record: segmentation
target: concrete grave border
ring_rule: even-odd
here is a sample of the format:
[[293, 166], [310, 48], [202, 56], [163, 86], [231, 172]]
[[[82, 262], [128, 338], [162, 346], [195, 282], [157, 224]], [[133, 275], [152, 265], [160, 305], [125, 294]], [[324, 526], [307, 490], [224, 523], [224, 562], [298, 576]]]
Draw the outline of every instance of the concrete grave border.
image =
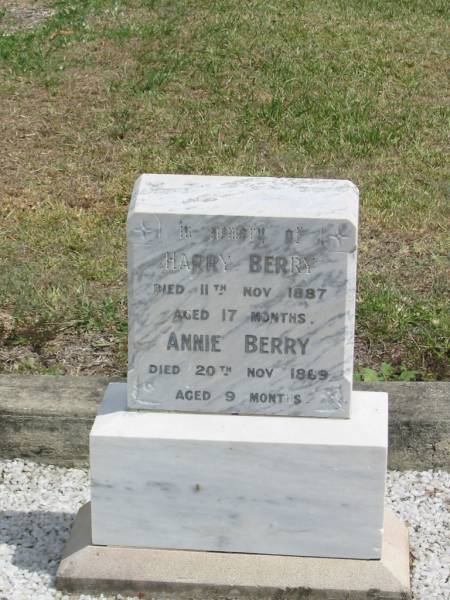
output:
[[[17, 375], [0, 375], [0, 459], [21, 458], [62, 466], [86, 466], [88, 462], [88, 439], [98, 406], [109, 381], [121, 379], [98, 376], [81, 377], [73, 376]], [[450, 470], [450, 381], [438, 382], [389, 382], [359, 383], [354, 386], [357, 390], [383, 391], [389, 393], [389, 468], [397, 470], [440, 468]]]

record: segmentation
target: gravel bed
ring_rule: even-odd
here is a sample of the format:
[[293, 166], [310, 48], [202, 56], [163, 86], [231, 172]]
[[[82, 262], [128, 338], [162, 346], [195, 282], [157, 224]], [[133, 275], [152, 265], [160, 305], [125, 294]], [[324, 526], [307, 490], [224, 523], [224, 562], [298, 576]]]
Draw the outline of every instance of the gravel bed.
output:
[[[77, 509], [89, 499], [88, 476], [86, 470], [60, 468], [52, 466], [44, 466], [20, 460], [0, 461], [0, 600], [29, 600], [66, 599], [70, 598], [54, 589], [53, 583], [60, 556]], [[439, 471], [408, 472], [389, 472], [387, 487], [387, 503], [409, 526], [411, 547], [413, 600], [450, 600], [450, 473]], [[79, 600], [93, 600], [100, 597], [81, 595]]]

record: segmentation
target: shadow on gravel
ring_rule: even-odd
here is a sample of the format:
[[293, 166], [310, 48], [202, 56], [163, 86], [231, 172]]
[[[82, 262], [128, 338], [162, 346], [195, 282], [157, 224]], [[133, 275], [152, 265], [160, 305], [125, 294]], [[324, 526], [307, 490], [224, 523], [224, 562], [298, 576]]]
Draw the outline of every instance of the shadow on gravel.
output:
[[0, 511], [0, 545], [5, 544], [14, 548], [14, 554], [11, 563], [22, 570], [45, 572], [53, 576], [55, 575], [65, 543], [68, 537], [75, 515], [74, 513], [69, 513], [42, 511]]

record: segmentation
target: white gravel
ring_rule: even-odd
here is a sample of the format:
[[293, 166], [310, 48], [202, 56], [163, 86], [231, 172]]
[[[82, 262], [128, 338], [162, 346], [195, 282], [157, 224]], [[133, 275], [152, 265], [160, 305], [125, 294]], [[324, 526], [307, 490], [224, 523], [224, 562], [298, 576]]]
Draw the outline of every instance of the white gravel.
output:
[[[20, 460], [0, 461], [0, 600], [26, 600], [69, 599], [54, 589], [53, 582], [60, 555], [77, 509], [89, 499], [88, 476], [85, 470], [59, 468], [52, 466], [43, 466]], [[430, 471], [418, 472], [389, 472], [387, 490], [387, 504], [409, 524], [411, 551], [413, 562], [412, 578], [413, 598], [417, 600], [450, 600], [450, 474], [442, 471]], [[92, 600], [93, 596], [81, 595], [79, 600]]]

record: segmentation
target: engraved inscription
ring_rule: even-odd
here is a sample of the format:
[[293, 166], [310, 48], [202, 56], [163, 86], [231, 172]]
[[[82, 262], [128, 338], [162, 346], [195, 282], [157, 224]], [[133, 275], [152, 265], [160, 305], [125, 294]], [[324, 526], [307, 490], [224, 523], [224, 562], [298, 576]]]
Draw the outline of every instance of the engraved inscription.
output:
[[251, 322], [266, 323], [281, 323], [298, 324], [302, 324], [306, 322], [306, 313], [282, 312], [254, 311], [251, 311], [250, 318]]
[[206, 272], [210, 272], [217, 273], [223, 271], [227, 271], [230, 267], [230, 257], [224, 257], [223, 255], [211, 254], [201, 255], [203, 254], [194, 254], [190, 256], [182, 252], [178, 253], [173, 251], [171, 252], [165, 252], [160, 263], [163, 270], [173, 272], [186, 270], [195, 274]]
[[245, 353], [276, 354], [305, 354], [309, 342], [309, 338], [304, 339], [287, 337], [271, 337], [251, 335], [245, 335]]
[[251, 242], [255, 240], [261, 241], [265, 241], [265, 228], [254, 226], [250, 227], [240, 226], [231, 226], [215, 225], [209, 227], [209, 231], [208, 240], [210, 241], [227, 240], [232, 241], [247, 240]]
[[257, 273], [284, 274], [291, 275], [296, 274], [311, 273], [311, 265], [312, 261], [310, 257], [309, 258], [297, 255], [287, 256], [264, 256], [257, 254], [250, 254], [249, 259], [249, 273]]
[[171, 332], [168, 339], [166, 349], [169, 350], [195, 352], [221, 352], [220, 341], [221, 343], [222, 336], [218, 335], [196, 334], [182, 334], [178, 335], [174, 332]]
[[130, 406], [140, 409], [309, 416], [345, 416], [349, 397], [348, 369], [344, 363], [345, 329], [349, 314], [347, 298], [349, 286], [354, 295], [353, 228], [344, 220], [257, 217], [189, 214], [178, 214], [139, 215], [129, 228], [129, 240], [132, 257], [130, 280]]
[[305, 231], [302, 226], [297, 226], [295, 230], [291, 229], [287, 229], [285, 233], [285, 240], [286, 244], [291, 244], [293, 243], [298, 244], [300, 243], [305, 232]]

